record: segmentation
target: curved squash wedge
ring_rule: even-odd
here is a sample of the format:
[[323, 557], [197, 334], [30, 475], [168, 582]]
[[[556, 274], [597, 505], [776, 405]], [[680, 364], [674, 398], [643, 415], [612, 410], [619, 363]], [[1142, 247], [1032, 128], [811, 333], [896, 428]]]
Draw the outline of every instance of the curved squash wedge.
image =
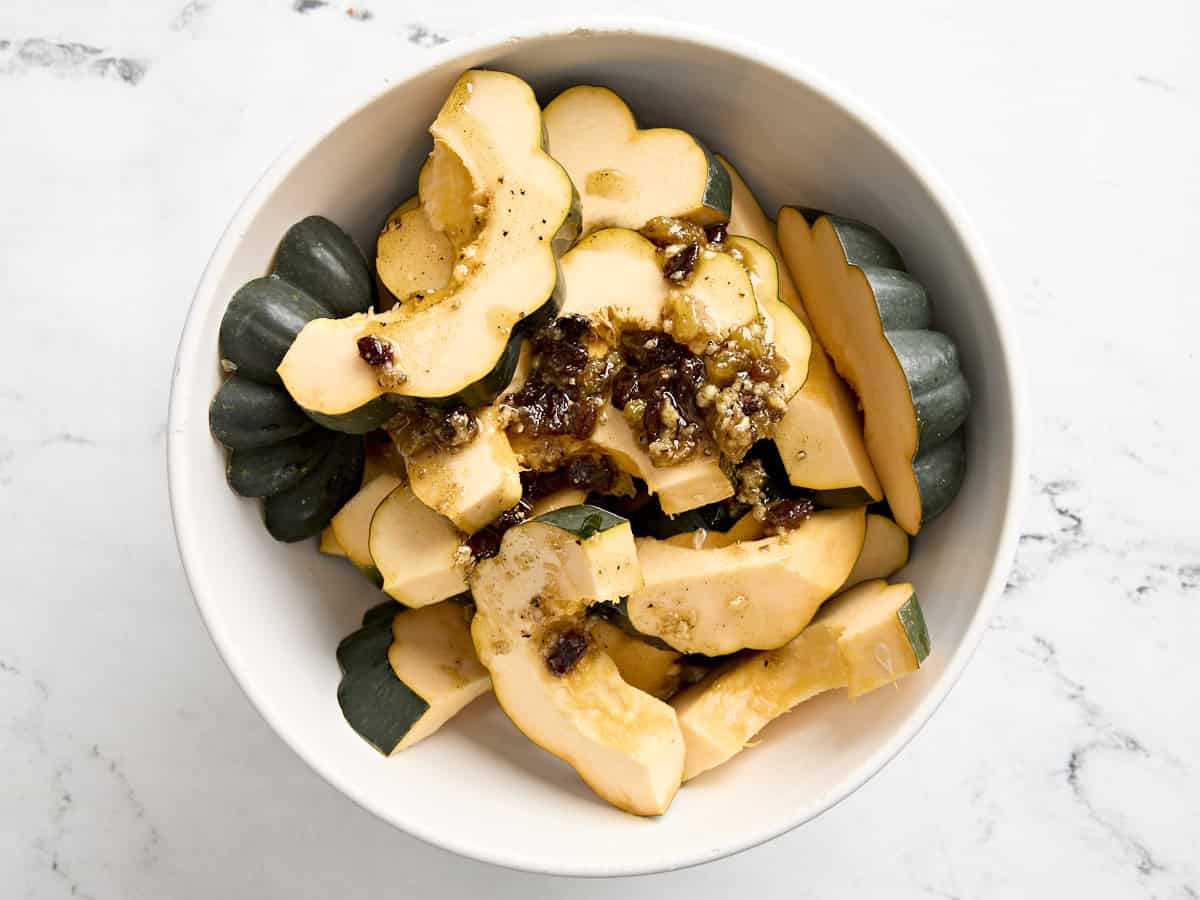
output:
[[741, 657], [673, 698], [687, 747], [684, 781], [732, 759], [768, 723], [818, 693], [846, 686], [851, 700], [917, 670], [929, 653], [929, 637], [921, 609], [911, 584], [888, 585], [885, 581], [870, 581], [827, 603], [806, 629], [786, 645], [775, 650]]
[[377, 238], [376, 251], [376, 271], [383, 285], [397, 300], [402, 301], [411, 296], [436, 292], [445, 288], [450, 281], [454, 262], [454, 250], [447, 236], [434, 228], [420, 205], [419, 197], [413, 195], [389, 215]]
[[[542, 149], [542, 118], [531, 88], [515, 76], [493, 71], [471, 70], [460, 77], [430, 130], [435, 148], [419, 179], [421, 206], [432, 227], [446, 235], [456, 254], [449, 282], [443, 289], [410, 299], [382, 313], [312, 321], [295, 340], [277, 371], [296, 402], [321, 424], [356, 433], [379, 426], [392, 412], [391, 397], [409, 397], [437, 403], [460, 402], [473, 406], [489, 402], [510, 383], [518, 352], [514, 329], [526, 319], [557, 306], [558, 256], [578, 232], [575, 191], [564, 169]], [[359, 357], [357, 341], [372, 335], [389, 350], [391, 361], [377, 369]]]
[[520, 464], [499, 421], [499, 415], [494, 406], [476, 410], [479, 432], [471, 442], [455, 450], [434, 449], [409, 457], [406, 462], [411, 491], [429, 507], [448, 519], [463, 532], [472, 533], [489, 524], [521, 499]]
[[774, 344], [776, 357], [782, 363], [779, 381], [785, 400], [789, 400], [802, 388], [808, 376], [812, 342], [807, 328], [796, 313], [780, 299], [780, 269], [775, 257], [767, 247], [753, 239], [735, 235], [726, 239], [730, 250], [740, 261], [749, 273], [758, 307], [765, 325], [767, 339]]
[[863, 547], [858, 559], [840, 590], [844, 591], [866, 581], [889, 577], [907, 564], [909, 556], [909, 536], [891, 518], [870, 512], [867, 516], [866, 532]]
[[498, 701], [513, 723], [536, 744], [569, 763], [595, 792], [618, 808], [641, 816], [664, 813], [679, 786], [685, 750], [673, 710], [663, 702], [623, 681], [612, 658], [588, 637], [586, 614], [589, 603], [610, 601], [639, 587], [641, 580], [633, 538], [628, 522], [596, 507], [582, 506], [562, 509], [507, 530], [497, 556], [479, 562], [469, 579], [478, 610], [470, 630], [480, 659], [490, 673]]
[[715, 548], [684, 548], [648, 537], [637, 540], [638, 554], [645, 585], [628, 596], [627, 608], [630, 621], [639, 632], [657, 637], [681, 652], [718, 656], [747, 648], [768, 649], [786, 644], [808, 624], [823, 602], [842, 585], [860, 553], [865, 536], [865, 511], [860, 509], [821, 511], [797, 528], [772, 537]]
[[597, 647], [612, 658], [622, 679], [630, 685], [660, 699], [667, 699], [678, 691], [683, 673], [682, 656], [676, 651], [660, 648], [630, 634], [608, 621], [592, 617], [590, 621], [590, 637]]
[[379, 574], [370, 550], [369, 542], [372, 519], [381, 503], [401, 484], [400, 478], [393, 474], [381, 472], [365, 482], [359, 490], [331, 519], [330, 526], [335, 541], [349, 560], [372, 580], [377, 580]]
[[730, 181], [721, 163], [687, 132], [669, 128], [639, 129], [630, 109], [616, 93], [604, 87], [581, 85], [567, 89], [547, 105], [544, 114], [551, 152], [563, 164], [582, 194], [584, 234], [609, 225], [637, 229], [656, 216], [687, 218], [703, 226], [728, 219], [730, 208]]
[[409, 607], [424, 607], [460, 594], [467, 590], [465, 566], [458, 552], [463, 539], [450, 521], [425, 505], [407, 486], [396, 486], [375, 509], [369, 524], [368, 549], [374, 566], [380, 574], [383, 592]]
[[780, 297], [801, 319], [811, 333], [811, 348], [807, 378], [802, 387], [792, 398], [784, 418], [778, 424], [773, 438], [792, 485], [817, 490], [840, 490], [853, 495], [856, 505], [882, 499], [883, 491], [864, 445], [861, 419], [853, 393], [838, 376], [812, 327], [793, 278], [797, 273], [788, 270], [792, 264], [781, 252], [774, 223], [767, 217], [746, 183], [727, 159], [720, 157], [730, 175], [732, 186], [732, 212], [729, 225], [730, 234], [747, 236], [765, 246], [778, 262]]
[[463, 708], [490, 688], [489, 676], [475, 656], [468, 623], [467, 610], [457, 603], [448, 602], [409, 611], [392, 600], [365, 613], [362, 627], [344, 639], [338, 647], [337, 658], [343, 673], [338, 689], [338, 702], [347, 721], [361, 737], [386, 756], [404, 750], [432, 734]]
[[764, 524], [756, 518], [752, 512], [748, 512], [743, 515], [726, 531], [703, 528], [675, 534], [663, 539], [665, 543], [678, 547], [700, 550], [725, 547], [745, 541], [755, 541], [765, 537]]
[[654, 244], [635, 231], [622, 228], [605, 228], [584, 238], [562, 257], [561, 263], [567, 296], [561, 314], [583, 315], [597, 325], [602, 333], [636, 328], [667, 331], [676, 340], [701, 353], [709, 340], [720, 340], [737, 327], [753, 321], [759, 313], [750, 272], [732, 255], [714, 252], [702, 254], [687, 284], [675, 285], [662, 276], [662, 261]]
[[780, 212], [780, 240], [786, 260], [798, 274], [814, 327], [842, 373], [858, 395], [864, 411], [866, 446], [898, 525], [914, 536], [923, 524], [944, 511], [961, 486], [965, 458], [958, 433], [969, 411], [970, 391], [960, 369], [956, 346], [946, 335], [929, 329], [930, 309], [925, 289], [906, 271], [897, 250], [875, 228], [843, 218], [787, 207]]
[[611, 458], [619, 469], [644, 481], [648, 491], [658, 499], [662, 509], [667, 515], [674, 515], [734, 496], [735, 488], [715, 457], [698, 455], [679, 465], [656, 467], [646, 450], [641, 446], [628, 422], [619, 410], [607, 405], [587, 443]]

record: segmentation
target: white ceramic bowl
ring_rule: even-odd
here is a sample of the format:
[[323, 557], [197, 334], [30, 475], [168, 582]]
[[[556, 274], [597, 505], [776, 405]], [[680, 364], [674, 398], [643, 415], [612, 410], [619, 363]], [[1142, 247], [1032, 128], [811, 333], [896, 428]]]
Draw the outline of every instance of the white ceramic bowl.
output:
[[[909, 741], [951, 689], [976, 645], [1012, 557], [1026, 453], [1027, 423], [1005, 303], [970, 228], [930, 168], [874, 114], [795, 62], [721, 34], [664, 22], [573, 21], [454, 44], [430, 56], [428, 66], [384, 89], [278, 160], [244, 201], [217, 246], [194, 299], [180, 345], [171, 399], [168, 449], [171, 502], [181, 555], [194, 595], [217, 647], [252, 702], [288, 744], [322, 776], [365, 808], [414, 836], [468, 856], [519, 869], [573, 875], [622, 875], [666, 870], [716, 859], [774, 837], [818, 815], [862, 785]], [[596, 798], [568, 767], [526, 741], [487, 697], [433, 738], [393, 759], [381, 758], [344, 723], [337, 704], [335, 646], [379, 595], [344, 562], [319, 556], [311, 541], [295, 547], [273, 542], [262, 527], [258, 503], [237, 499], [224, 484], [225, 453], [209, 436], [206, 410], [220, 380], [216, 340], [222, 311], [236, 287], [264, 271], [285, 228], [308, 213], [323, 213], [352, 231], [364, 247], [373, 247], [374, 230], [394, 204], [414, 191], [416, 169], [430, 146], [425, 130], [460, 71], [477, 65], [503, 69], [525, 77], [546, 101], [560, 89], [578, 82], [606, 83], [625, 97], [644, 122], [688, 128], [737, 164], [770, 212], [789, 200], [862, 218], [888, 234], [934, 297], [936, 325], [956, 338], [975, 399], [968, 430], [969, 474], [956, 504], [921, 535], [905, 575], [919, 586], [934, 651], [920, 673], [851, 705], [840, 692], [813, 700], [767, 728], [760, 746], [684, 787], [666, 816], [649, 821], [622, 814]]]

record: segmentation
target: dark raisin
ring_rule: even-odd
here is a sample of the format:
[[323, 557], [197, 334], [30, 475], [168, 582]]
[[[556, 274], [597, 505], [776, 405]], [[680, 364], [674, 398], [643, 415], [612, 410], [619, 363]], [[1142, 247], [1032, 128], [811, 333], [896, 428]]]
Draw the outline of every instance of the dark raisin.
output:
[[751, 379], [757, 382], [769, 382], [774, 380], [778, 376], [778, 372], [775, 366], [764, 360], [757, 360], [750, 366], [749, 373]]
[[548, 495], [568, 485], [565, 469], [559, 469], [545, 472], [523, 471], [521, 477], [523, 497], [530, 500], [534, 500]]
[[650, 443], [668, 429], [666, 423], [672, 409], [677, 416], [679, 411], [673, 396], [665, 390], [651, 395], [646, 401], [646, 407], [643, 417], [643, 428]]
[[805, 521], [815, 510], [815, 503], [810, 497], [780, 500], [767, 508], [763, 522], [766, 526], [780, 529], [792, 529], [797, 527]]
[[690, 243], [666, 257], [663, 267], [663, 274], [669, 280], [675, 282], [685, 281], [693, 271], [699, 259], [699, 246], [695, 243]]
[[704, 362], [698, 357], [694, 355], [688, 355], [680, 360], [677, 366], [679, 387], [688, 386], [694, 391], [699, 389], [705, 381], [706, 369]]
[[357, 342], [358, 353], [363, 360], [373, 367], [380, 367], [391, 363], [393, 359], [393, 351], [390, 342], [386, 342], [373, 335], [361, 337]]
[[660, 217], [651, 218], [640, 230], [641, 235], [660, 247], [692, 243], [700, 243], [703, 239], [703, 230], [697, 225], [689, 220], [670, 217]]
[[747, 393], [742, 393], [739, 398], [742, 411], [747, 415], [752, 415], [766, 408], [766, 403], [763, 398], [755, 394]]
[[628, 366], [624, 366], [615, 373], [612, 382], [612, 405], [619, 410], [623, 410], [629, 401], [637, 396], [639, 388], [639, 379], [633, 369]]
[[517, 504], [501, 513], [492, 527], [500, 531], [505, 530], [519, 524], [527, 519], [531, 510], [531, 504], [523, 498]]
[[727, 236], [728, 226], [728, 222], [719, 222], [704, 228], [705, 235], [708, 242], [714, 244], [721, 244], [725, 242]]
[[554, 638], [546, 655], [547, 666], [553, 675], [560, 677], [565, 676], [574, 669], [587, 650], [587, 636], [579, 630], [572, 629], [560, 633]]
[[481, 560], [496, 556], [499, 552], [502, 534], [496, 529], [489, 526], [473, 534], [467, 539], [466, 544], [475, 560]]
[[598, 408], [590, 399], [572, 403], [571, 416], [568, 426], [568, 433], [573, 436], [582, 440], [588, 438], [595, 429], [598, 416]]
[[585, 455], [569, 459], [564, 468], [568, 483], [573, 487], [602, 492], [611, 489], [617, 477], [616, 467], [608, 457], [599, 455]]

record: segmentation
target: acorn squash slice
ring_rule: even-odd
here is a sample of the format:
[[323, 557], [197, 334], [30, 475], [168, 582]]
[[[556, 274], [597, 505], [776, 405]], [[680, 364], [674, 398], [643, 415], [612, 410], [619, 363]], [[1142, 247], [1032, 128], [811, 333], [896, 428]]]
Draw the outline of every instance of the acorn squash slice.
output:
[[376, 247], [376, 272], [383, 285], [397, 300], [402, 301], [414, 295], [422, 295], [442, 290], [450, 281], [455, 258], [454, 250], [448, 237], [442, 232], [435, 229], [420, 206], [419, 197], [415, 196], [408, 199], [390, 214], [378, 236]]
[[611, 600], [635, 590], [642, 582], [629, 522], [595, 506], [566, 507], [507, 530], [497, 556], [477, 563], [469, 580], [478, 610], [470, 630], [480, 659], [490, 673], [498, 702], [515, 725], [535, 743], [569, 763], [596, 793], [620, 809], [639, 815], [660, 815], [667, 809], [680, 783], [684, 749], [674, 712], [667, 704], [623, 681], [612, 658], [588, 636], [587, 605]]
[[362, 627], [343, 640], [336, 654], [343, 673], [337, 692], [339, 705], [352, 728], [379, 752], [388, 755], [403, 750], [430, 736], [474, 699], [487, 692], [490, 685], [488, 674], [476, 657], [468, 623], [469, 610], [457, 603], [446, 602], [410, 611], [391, 600], [366, 612]]
[[368, 548], [373, 564], [381, 576], [383, 591], [406, 606], [423, 607], [462, 593], [467, 589], [465, 561], [459, 553], [462, 537], [449, 520], [428, 507], [406, 486], [401, 485], [394, 488], [375, 509], [369, 524]]
[[897, 524], [912, 535], [949, 505], [962, 483], [965, 458], [958, 433], [969, 411], [970, 391], [960, 369], [957, 349], [950, 337], [930, 329], [930, 306], [924, 287], [906, 271], [899, 253], [878, 231], [868, 225], [834, 216], [787, 207], [780, 210], [779, 233], [784, 255], [799, 278], [812, 323], [838, 369], [856, 391], [863, 409], [866, 446]]
[[625, 329], [662, 330], [699, 353], [710, 340], [721, 340], [737, 327], [752, 322], [759, 314], [750, 272], [733, 255], [717, 252], [702, 253], [687, 283], [674, 284], [663, 276], [662, 260], [655, 245], [639, 233], [623, 228], [604, 228], [583, 239], [561, 258], [566, 297], [560, 315], [580, 315], [592, 321], [601, 335], [610, 335]]
[[717, 656], [748, 648], [767, 649], [783, 646], [806, 626], [822, 604], [843, 584], [862, 548], [865, 532], [864, 508], [817, 512], [797, 528], [770, 537], [713, 548], [682, 548], [653, 538], [637, 539], [638, 557], [645, 585], [627, 597], [628, 617], [636, 631], [657, 637], [680, 652]]
[[818, 693], [846, 686], [851, 700], [917, 670], [929, 653], [929, 638], [922, 612], [911, 584], [888, 585], [885, 581], [869, 581], [827, 603], [799, 636], [778, 649], [741, 657], [687, 689], [673, 699], [687, 747], [684, 781], [723, 763], [741, 751], [766, 724]]
[[838, 376], [812, 328], [789, 262], [781, 252], [774, 223], [767, 217], [746, 183], [727, 159], [719, 157], [729, 172], [732, 186], [732, 210], [728, 233], [749, 237], [766, 247], [778, 262], [779, 294], [784, 303], [799, 316], [810, 332], [811, 347], [807, 377], [802, 387], [792, 398], [783, 419], [777, 425], [773, 438], [792, 485], [818, 490], [840, 490], [853, 495], [855, 505], [882, 499], [883, 492], [864, 444], [861, 419], [853, 393]]
[[581, 85], [567, 89], [547, 105], [544, 114], [551, 153], [563, 165], [582, 194], [584, 234], [607, 225], [638, 229], [656, 215], [690, 219], [703, 226], [729, 218], [731, 198], [729, 177], [719, 161], [691, 134], [672, 128], [639, 129], [630, 109], [616, 93], [604, 87]]
[[448, 519], [462, 532], [473, 533], [492, 522], [521, 499], [520, 464], [499, 421], [499, 414], [495, 407], [485, 407], [475, 412], [478, 423], [478, 433], [470, 442], [455, 450], [433, 449], [408, 457], [406, 461], [409, 482], [413, 493], [429, 507]]
[[717, 457], [698, 455], [680, 464], [660, 467], [655, 466], [648, 453], [639, 443], [633, 430], [621, 411], [607, 405], [600, 415], [598, 423], [587, 443], [612, 459], [619, 469], [645, 482], [648, 491], [658, 499], [663, 513], [674, 515], [734, 496], [735, 488], [721, 467]]
[[780, 369], [779, 383], [785, 400], [789, 400], [802, 388], [808, 376], [812, 342], [807, 328], [796, 313], [780, 299], [780, 275], [779, 264], [769, 249], [761, 243], [748, 237], [733, 235], [726, 239], [730, 252], [742, 263], [750, 276], [758, 308], [763, 319], [767, 340], [773, 344]]
[[863, 547], [858, 559], [840, 590], [845, 591], [854, 586], [866, 581], [889, 577], [907, 564], [909, 556], [909, 536], [891, 518], [870, 512], [867, 516], [866, 531]]
[[611, 657], [622, 679], [631, 686], [661, 699], [667, 699], [679, 690], [683, 673], [682, 655], [675, 651], [657, 647], [625, 631], [608, 621], [592, 617], [590, 621], [590, 637], [597, 647]]
[[[461, 402], [471, 407], [489, 402], [510, 383], [518, 352], [514, 330], [523, 321], [557, 307], [558, 256], [579, 230], [574, 190], [566, 171], [542, 149], [542, 118], [531, 88], [517, 77], [500, 72], [471, 70], [460, 77], [431, 128], [435, 149], [419, 180], [421, 206], [432, 227], [446, 236], [456, 255], [449, 282], [442, 290], [411, 297], [386, 312], [312, 321], [298, 336], [277, 370], [292, 397], [311, 416], [328, 427], [359, 433], [380, 425], [392, 412], [392, 397], [410, 397], [438, 403]], [[357, 342], [368, 335], [383, 343], [391, 360], [375, 367], [360, 357]]]
[[665, 543], [679, 547], [694, 549], [712, 549], [730, 546], [745, 541], [755, 541], [765, 537], [764, 524], [756, 518], [752, 512], [746, 512], [726, 531], [704, 528], [672, 535], [664, 539]]
[[394, 474], [381, 472], [365, 482], [359, 490], [331, 519], [330, 526], [335, 541], [349, 560], [372, 580], [378, 580], [379, 574], [371, 553], [369, 544], [371, 521], [378, 507], [401, 483], [401, 479]]

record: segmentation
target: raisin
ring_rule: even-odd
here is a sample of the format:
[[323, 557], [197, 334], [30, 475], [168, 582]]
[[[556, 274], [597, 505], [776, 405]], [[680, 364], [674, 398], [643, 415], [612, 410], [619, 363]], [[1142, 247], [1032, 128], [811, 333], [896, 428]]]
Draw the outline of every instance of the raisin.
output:
[[797, 498], [781, 500], [772, 504], [767, 508], [764, 519], [764, 524], [770, 527], [778, 529], [794, 529], [808, 519], [815, 510], [815, 503], [810, 497]]
[[728, 222], [718, 222], [709, 226], [704, 229], [707, 241], [712, 244], [723, 244], [726, 239], [728, 231]]
[[630, 366], [624, 366], [615, 373], [612, 382], [612, 405], [619, 410], [623, 410], [629, 401], [636, 398], [639, 391], [639, 381], [638, 376]]
[[361, 337], [357, 342], [358, 353], [363, 360], [373, 367], [379, 367], [390, 364], [393, 360], [393, 354], [392, 345], [373, 335]]
[[571, 486], [592, 491], [604, 492], [613, 486], [617, 477], [616, 467], [608, 457], [599, 455], [585, 455], [569, 459], [564, 467], [567, 481]]
[[565, 676], [574, 669], [587, 650], [587, 636], [579, 630], [572, 629], [560, 633], [554, 638], [546, 655], [546, 664], [553, 675], [560, 677]]
[[573, 487], [602, 493], [612, 489], [616, 482], [619, 474], [614, 463], [605, 456], [597, 454], [587, 454], [570, 458], [560, 468], [542, 472], [526, 471], [521, 474], [523, 495], [526, 500], [533, 500], [567, 487]]
[[689, 220], [663, 216], [651, 218], [640, 230], [641, 235], [660, 247], [683, 244], [703, 242], [705, 232], [697, 225]]
[[502, 534], [496, 529], [488, 526], [473, 534], [467, 539], [466, 544], [476, 561], [496, 556], [499, 552]]
[[757, 382], [769, 382], [774, 380], [778, 375], [778, 371], [776, 367], [769, 362], [760, 359], [755, 361], [750, 367], [749, 372], [751, 379]]
[[684, 282], [691, 274], [699, 259], [699, 245], [695, 243], [689, 243], [668, 256], [663, 265], [663, 274], [670, 282]]
[[766, 401], [761, 397], [755, 394], [747, 393], [742, 393], [739, 398], [742, 411], [747, 415], [752, 415], [765, 409], [766, 405]]
[[523, 471], [520, 476], [521, 480], [523, 497], [530, 500], [535, 500], [548, 495], [568, 485], [565, 470], [561, 469], [541, 472], [533, 471]]
[[497, 519], [493, 527], [501, 531], [505, 530], [519, 524], [527, 519], [531, 510], [531, 506], [529, 502], [522, 498], [512, 507], [502, 513]]
[[536, 352], [532, 371], [521, 389], [505, 398], [505, 403], [516, 415], [516, 419], [531, 436], [568, 435], [586, 439], [594, 431], [599, 409], [617, 358], [608, 356], [591, 358], [587, 346], [592, 327], [586, 318], [575, 314], [557, 319], [535, 331], [530, 340]]
[[704, 363], [700, 358], [693, 355], [689, 355], [680, 360], [677, 368], [679, 385], [689, 387], [694, 391], [699, 389], [704, 384], [706, 373], [706, 368]]
[[439, 443], [448, 448], [458, 447], [473, 440], [478, 432], [478, 422], [468, 408], [461, 404], [450, 408], [441, 415], [436, 428], [436, 436]]

